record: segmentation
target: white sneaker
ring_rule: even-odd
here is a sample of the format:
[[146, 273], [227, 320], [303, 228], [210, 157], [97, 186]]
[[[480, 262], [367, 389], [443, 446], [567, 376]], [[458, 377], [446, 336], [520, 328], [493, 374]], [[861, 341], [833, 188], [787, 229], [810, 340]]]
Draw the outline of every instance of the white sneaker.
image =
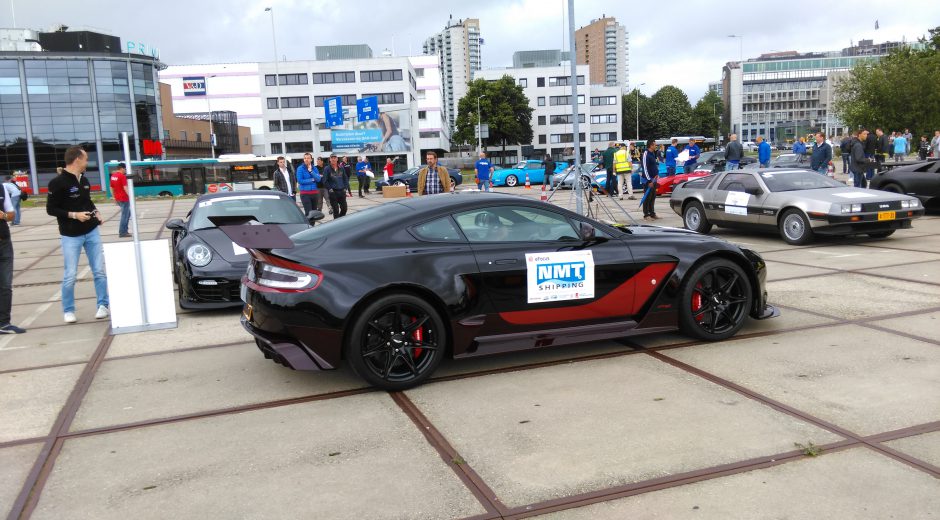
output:
[[75, 323], [77, 320], [76, 316], [74, 312], [65, 312], [64, 315], [64, 321], [67, 323]]
[[103, 319], [109, 317], [110, 314], [109, 309], [107, 306], [102, 305], [98, 307], [95, 317], [97, 319]]

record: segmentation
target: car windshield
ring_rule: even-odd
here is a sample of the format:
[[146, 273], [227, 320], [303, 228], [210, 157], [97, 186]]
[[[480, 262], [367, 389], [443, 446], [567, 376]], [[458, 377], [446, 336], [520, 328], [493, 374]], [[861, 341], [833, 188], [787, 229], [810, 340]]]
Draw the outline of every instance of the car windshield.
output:
[[231, 216], [248, 216], [263, 224], [304, 224], [306, 221], [301, 211], [287, 199], [273, 195], [234, 195], [225, 197], [209, 198], [198, 202], [193, 211], [190, 222], [190, 229], [195, 230], [216, 228], [208, 217]]
[[760, 174], [764, 182], [771, 192], [779, 192], [844, 187], [846, 185], [828, 177], [815, 172], [807, 171], [776, 172], [769, 170]]

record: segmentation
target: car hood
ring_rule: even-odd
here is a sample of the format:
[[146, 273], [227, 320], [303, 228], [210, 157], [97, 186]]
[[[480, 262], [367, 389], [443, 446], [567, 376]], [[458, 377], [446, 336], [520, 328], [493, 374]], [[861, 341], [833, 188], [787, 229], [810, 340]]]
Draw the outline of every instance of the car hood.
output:
[[633, 235], [650, 235], [654, 234], [659, 235], [698, 235], [698, 233], [682, 228], [640, 224], [625, 226]]
[[807, 190], [776, 192], [774, 194], [780, 196], [788, 196], [797, 197], [803, 199], [831, 203], [865, 203], [894, 201], [910, 199], [910, 196], [874, 190], [846, 187], [844, 188], [827, 188]]
[[[225, 261], [231, 264], [247, 264], [250, 257], [246, 252], [238, 254], [236, 250], [237, 247], [228, 236], [218, 228], [195, 230], [191, 235], [206, 244]], [[310, 227], [305, 224], [286, 224], [278, 226], [289, 236]], [[239, 253], [243, 248], [238, 248]]]

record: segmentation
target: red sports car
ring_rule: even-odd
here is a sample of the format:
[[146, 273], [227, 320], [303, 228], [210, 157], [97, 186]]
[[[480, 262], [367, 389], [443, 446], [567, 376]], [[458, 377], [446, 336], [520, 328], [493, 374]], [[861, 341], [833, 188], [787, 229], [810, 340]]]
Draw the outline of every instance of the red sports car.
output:
[[665, 177], [660, 177], [657, 181], [657, 196], [670, 195], [673, 191], [675, 186], [689, 180], [710, 175], [713, 173], [709, 170], [696, 170], [688, 174], [684, 173]]

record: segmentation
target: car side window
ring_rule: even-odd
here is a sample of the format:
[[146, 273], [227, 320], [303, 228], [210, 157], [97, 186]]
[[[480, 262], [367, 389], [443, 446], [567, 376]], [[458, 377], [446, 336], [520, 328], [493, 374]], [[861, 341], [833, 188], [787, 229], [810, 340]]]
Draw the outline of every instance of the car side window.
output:
[[578, 241], [578, 233], [567, 217], [550, 211], [526, 207], [503, 206], [476, 209], [454, 215], [455, 220], [470, 242], [522, 242], [545, 241]]
[[431, 242], [464, 242], [465, 240], [463, 236], [454, 224], [452, 219], [448, 216], [420, 224], [411, 229], [412, 233], [420, 240]]
[[747, 179], [754, 180], [750, 174], [732, 173], [727, 173], [716, 189], [723, 191], [737, 191], [744, 192], [745, 190]]
[[540, 162], [536, 163], [528, 163], [527, 168], [528, 169], [535, 170], [542, 169], [544, 165]]

